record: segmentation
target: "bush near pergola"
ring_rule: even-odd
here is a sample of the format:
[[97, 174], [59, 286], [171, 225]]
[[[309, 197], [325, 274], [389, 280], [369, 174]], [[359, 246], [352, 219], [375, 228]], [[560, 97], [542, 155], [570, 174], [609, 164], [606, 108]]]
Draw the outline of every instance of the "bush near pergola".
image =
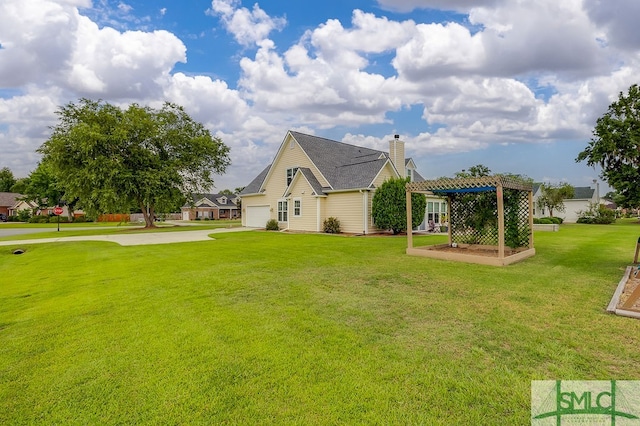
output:
[[79, 199], [78, 205], [91, 217], [102, 213], [128, 212], [133, 205], [143, 212], [146, 227], [154, 227], [153, 219], [156, 211], [164, 211], [192, 193], [201, 193], [213, 186], [212, 174], [222, 174], [230, 163], [229, 149], [219, 138], [213, 137], [203, 125], [195, 121], [178, 105], [166, 102], [160, 110], [133, 104], [125, 109], [100, 101], [82, 99], [76, 104], [71, 102], [57, 111], [59, 122], [52, 129], [52, 136], [37, 150], [44, 155], [43, 160], [51, 169], [64, 193], [64, 199]]
[[[389, 229], [395, 234], [407, 231], [406, 184], [410, 182], [410, 178], [390, 178], [377, 188], [372, 201], [372, 215], [375, 226], [380, 229]], [[412, 196], [412, 228], [419, 226], [424, 220], [426, 208], [426, 198], [424, 194], [413, 193]]]

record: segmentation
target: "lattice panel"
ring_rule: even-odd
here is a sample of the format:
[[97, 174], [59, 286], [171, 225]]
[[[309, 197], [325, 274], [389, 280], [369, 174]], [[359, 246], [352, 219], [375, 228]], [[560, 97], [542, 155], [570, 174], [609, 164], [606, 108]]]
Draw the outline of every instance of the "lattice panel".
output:
[[510, 189], [504, 189], [504, 216], [505, 238], [505, 245], [512, 248], [527, 247], [530, 245], [531, 231], [529, 221], [529, 208], [528, 193]]
[[[452, 242], [466, 244], [497, 246], [499, 242], [498, 210], [496, 190], [474, 193], [456, 193], [450, 194], [449, 221], [451, 228]], [[530, 240], [528, 193], [514, 189], [503, 189], [504, 211], [505, 245], [514, 249], [529, 246]]]
[[498, 238], [497, 203], [496, 190], [483, 192], [473, 193], [455, 193], [450, 195], [450, 204], [449, 208], [452, 242], [466, 244], [472, 244], [498, 246]]

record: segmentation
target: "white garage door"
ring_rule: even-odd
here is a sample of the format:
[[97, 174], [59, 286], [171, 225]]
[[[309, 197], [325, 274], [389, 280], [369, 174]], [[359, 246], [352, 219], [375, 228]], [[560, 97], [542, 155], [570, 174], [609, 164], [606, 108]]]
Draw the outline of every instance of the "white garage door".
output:
[[247, 206], [245, 213], [245, 223], [247, 227], [265, 228], [267, 222], [270, 218], [270, 210], [269, 206]]

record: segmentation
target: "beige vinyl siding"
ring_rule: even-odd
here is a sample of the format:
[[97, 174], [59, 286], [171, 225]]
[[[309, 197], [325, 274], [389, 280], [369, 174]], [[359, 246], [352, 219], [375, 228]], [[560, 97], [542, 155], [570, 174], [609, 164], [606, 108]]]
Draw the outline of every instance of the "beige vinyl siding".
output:
[[[316, 167], [308, 158], [302, 149], [293, 138], [288, 137], [281, 146], [267, 178], [266, 184], [262, 188], [266, 190], [261, 195], [247, 196], [242, 196], [243, 209], [247, 206], [252, 206], [270, 205], [271, 219], [277, 219], [277, 202], [285, 196], [284, 192], [286, 188], [287, 169], [294, 167], [303, 167], [310, 168], [315, 176], [324, 187], [329, 185], [321, 175]], [[291, 220], [291, 214], [292, 204], [289, 207], [289, 217]]]
[[[283, 144], [279, 153], [269, 173], [268, 180], [265, 188], [267, 192], [281, 192], [275, 197], [281, 197], [286, 186], [287, 168], [300, 167], [310, 168], [322, 186], [328, 186], [328, 182], [323, 178], [313, 163], [308, 158], [300, 146], [292, 138], [288, 138]], [[291, 143], [293, 140], [293, 148]]]
[[[246, 227], [246, 208], [250, 206], [263, 206], [269, 204], [269, 201], [266, 196], [262, 195], [249, 195], [247, 196], [242, 196], [241, 201], [242, 199], [242, 225]], [[271, 212], [270, 217], [271, 219], [276, 218], [277, 212], [274, 214], [273, 204], [270, 204]]]
[[383, 168], [375, 179], [373, 183], [374, 187], [377, 188], [381, 186], [383, 182], [391, 177], [397, 177], [397, 175], [390, 164], [388, 163], [387, 163], [384, 168]]
[[[289, 229], [291, 230], [317, 232], [317, 204], [316, 197], [312, 195], [312, 188], [303, 176], [299, 176], [291, 189], [291, 194], [289, 198], [288, 214], [289, 216]], [[301, 199], [301, 211], [302, 215], [299, 217], [294, 217], [294, 199]]]
[[338, 193], [332, 193], [327, 197], [325, 206], [324, 219], [331, 217], [335, 217], [339, 219], [342, 232], [349, 233], [361, 233], [364, 231], [363, 214], [363, 194], [357, 191], [352, 192]]
[[[309, 159], [299, 145], [291, 138], [288, 138], [283, 144], [268, 176], [266, 184], [264, 187], [265, 191], [265, 200], [272, 208], [272, 218], [277, 218], [277, 202], [285, 196], [284, 192], [287, 186], [286, 180], [287, 178], [287, 169], [294, 167], [303, 167], [310, 168], [322, 185], [328, 185], [320, 175], [317, 169]], [[292, 139], [293, 141], [293, 149], [291, 146]], [[290, 205], [289, 210], [292, 210]]]

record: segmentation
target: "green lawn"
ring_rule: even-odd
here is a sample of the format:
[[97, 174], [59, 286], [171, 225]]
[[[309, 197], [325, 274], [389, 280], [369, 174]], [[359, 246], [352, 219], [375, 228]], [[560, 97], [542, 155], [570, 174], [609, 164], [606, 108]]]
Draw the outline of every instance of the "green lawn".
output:
[[[632, 262], [640, 225], [628, 222], [613, 226], [563, 225], [558, 233], [535, 233], [537, 256], [504, 268], [457, 263], [405, 256], [405, 237], [351, 237], [254, 232], [217, 234], [214, 241], [168, 245], [123, 247], [110, 243], [89, 242], [30, 245], [24, 255], [11, 255], [11, 246], [0, 248], [0, 424], [187, 424], [485, 424], [514, 425], [529, 424], [531, 379], [640, 379], [640, 321], [606, 314], [604, 310], [627, 266]], [[416, 245], [444, 242], [443, 236], [416, 237]]]

